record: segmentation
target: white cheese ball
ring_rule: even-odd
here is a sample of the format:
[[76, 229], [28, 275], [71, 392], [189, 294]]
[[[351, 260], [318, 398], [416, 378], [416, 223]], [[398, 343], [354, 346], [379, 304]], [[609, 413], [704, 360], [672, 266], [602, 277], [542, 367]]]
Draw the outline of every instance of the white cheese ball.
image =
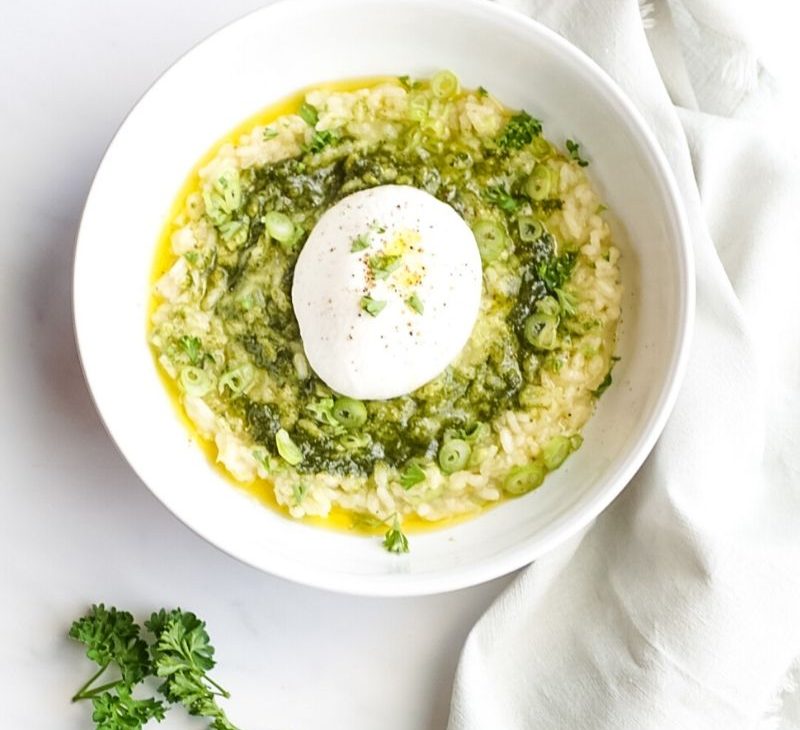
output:
[[312, 231], [299, 256], [294, 275], [292, 299], [307, 359], [318, 376], [335, 392], [352, 398], [380, 400], [407, 394], [435, 378], [457, 357], [470, 335], [479, 310], [482, 276], [481, 260], [473, 233], [457, 212], [428, 193], [409, 186], [385, 185], [351, 194], [325, 212]]

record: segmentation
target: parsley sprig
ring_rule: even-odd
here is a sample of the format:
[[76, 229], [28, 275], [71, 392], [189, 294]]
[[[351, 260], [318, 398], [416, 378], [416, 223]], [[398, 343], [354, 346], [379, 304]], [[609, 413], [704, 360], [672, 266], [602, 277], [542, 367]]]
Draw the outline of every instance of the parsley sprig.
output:
[[585, 167], [589, 164], [588, 161], [582, 158], [580, 152], [580, 144], [573, 140], [567, 139], [565, 143], [566, 148], [569, 154], [570, 159], [577, 163], [580, 167]]
[[[88, 614], [72, 624], [68, 635], [85, 645], [87, 657], [99, 665], [99, 669], [73, 696], [73, 701], [91, 700], [93, 707], [92, 717], [98, 730], [140, 730], [151, 718], [160, 722], [165, 717], [166, 705], [162, 700], [150, 697], [140, 699], [133, 696], [133, 690], [148, 677], [155, 676], [164, 679], [159, 691], [170, 704], [183, 704], [190, 715], [201, 716], [210, 719], [209, 730], [237, 730], [216, 702], [219, 697], [229, 698], [229, 694], [207, 674], [215, 665], [213, 648], [203, 622], [195, 614], [177, 609], [153, 613], [145, 625], [154, 638], [149, 645], [141, 636], [141, 629], [130, 613], [100, 604], [92, 606]], [[107, 672], [115, 674], [117, 679], [98, 684], [99, 679]]]
[[385, 535], [383, 545], [388, 552], [400, 554], [409, 552], [409, 545], [407, 537], [402, 531], [397, 515], [395, 514], [392, 525]]
[[518, 150], [531, 143], [535, 137], [541, 134], [542, 128], [541, 122], [523, 110], [511, 117], [501, 132], [497, 140], [498, 147], [503, 150]]

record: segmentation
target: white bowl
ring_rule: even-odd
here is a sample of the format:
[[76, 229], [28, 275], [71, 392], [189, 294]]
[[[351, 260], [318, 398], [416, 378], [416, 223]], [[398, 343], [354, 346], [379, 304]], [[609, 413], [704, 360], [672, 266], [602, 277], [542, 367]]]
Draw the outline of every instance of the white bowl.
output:
[[[172, 512], [207, 540], [247, 563], [288, 579], [343, 592], [378, 595], [408, 595], [441, 592], [479, 583], [527, 564], [580, 530], [605, 508], [637, 471], [656, 441], [674, 401], [685, 363], [694, 298], [693, 267], [684, 213], [664, 156], [633, 106], [596, 64], [560, 37], [528, 18], [485, 2], [466, 0], [404, 0], [390, 3], [367, 0], [294, 0], [269, 6], [221, 30], [189, 52], [156, 82], [126, 119], [106, 153], [91, 190], [79, 232], [74, 275], [74, 312], [78, 343], [87, 381], [110, 434], [141, 479]], [[171, 203], [189, 170], [214, 141], [260, 108], [307, 85], [326, 80], [388, 74], [425, 76], [441, 68], [453, 69], [468, 87], [484, 86], [509, 106], [524, 108], [543, 120], [547, 137], [577, 137], [592, 160], [589, 171], [628, 236], [620, 242], [625, 293], [614, 381], [584, 432], [585, 445], [538, 490], [449, 529], [414, 535], [411, 554], [397, 557], [381, 549], [378, 540], [305, 526], [261, 506], [211, 468], [180, 422], [158, 376], [145, 337], [149, 279], [155, 244]]]

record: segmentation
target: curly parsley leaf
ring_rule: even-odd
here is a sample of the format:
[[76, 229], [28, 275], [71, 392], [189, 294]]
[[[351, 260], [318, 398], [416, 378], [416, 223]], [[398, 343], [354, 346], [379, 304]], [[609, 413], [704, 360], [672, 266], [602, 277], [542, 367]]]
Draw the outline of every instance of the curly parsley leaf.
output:
[[86, 656], [102, 668], [77, 694], [74, 699], [83, 699], [78, 695], [90, 693], [89, 687], [109, 666], [114, 665], [118, 668], [123, 683], [129, 686], [137, 684], [151, 672], [146, 642], [139, 637], [140, 629], [129, 612], [119, 611], [113, 607], [106, 609], [104, 604], [92, 605], [88, 615], [74, 622], [69, 631], [69, 637], [86, 645]]
[[518, 150], [526, 145], [531, 143], [536, 136], [540, 135], [542, 128], [541, 122], [523, 110], [510, 118], [497, 139], [497, 143], [498, 147], [504, 150]]
[[567, 139], [565, 143], [566, 148], [569, 154], [570, 159], [576, 162], [579, 166], [584, 167], [589, 164], [587, 160], [583, 159], [580, 155], [580, 144], [573, 140]]
[[163, 702], [151, 698], [141, 699], [132, 698], [130, 688], [124, 685], [119, 685], [116, 689], [116, 693], [104, 692], [92, 698], [93, 710], [92, 719], [96, 724], [97, 730], [139, 730], [151, 719], [161, 722], [165, 716], [165, 708]]
[[403, 489], [409, 489], [425, 480], [425, 473], [421, 467], [416, 463], [412, 461], [406, 468], [400, 476], [400, 483]]

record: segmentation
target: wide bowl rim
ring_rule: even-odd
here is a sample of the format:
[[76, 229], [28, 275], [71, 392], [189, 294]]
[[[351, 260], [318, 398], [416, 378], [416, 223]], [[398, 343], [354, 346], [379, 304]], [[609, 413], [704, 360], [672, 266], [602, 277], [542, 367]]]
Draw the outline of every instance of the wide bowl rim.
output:
[[[123, 443], [116, 437], [114, 427], [93, 384], [91, 357], [87, 356], [89, 333], [85, 330], [80, 318], [82, 292], [80, 286], [81, 272], [86, 260], [85, 224], [104, 166], [128, 120], [152, 90], [177, 66], [186, 62], [196, 50], [210, 40], [233, 32], [255, 16], [275, 12], [275, 8], [293, 5], [299, 15], [330, 7], [330, 0], [279, 0], [228, 23], [196, 43], [166, 68], [143, 93], [124, 117], [106, 148], [96, 171], [82, 211], [76, 241], [72, 275], [73, 325], [79, 360], [90, 394], [101, 420], [113, 443], [145, 486], [179, 521], [216, 548], [244, 563], [272, 575], [304, 585], [346, 594], [381, 597], [419, 596], [448, 592], [479, 584], [507, 574], [527, 565], [582, 531], [615, 499], [632, 479], [654, 447], [673, 409], [687, 368], [693, 331], [695, 304], [695, 270], [689, 222], [673, 173], [655, 136], [634, 104], [607, 73], [589, 56], [547, 26], [515, 10], [482, 0], [396, 0], [395, 5], [408, 6], [433, 5], [455, 11], [482, 15], [492, 20], [503, 19], [541, 36], [586, 71], [619, 113], [627, 118], [630, 133], [634, 134], [655, 169], [663, 200], [676, 231], [672, 244], [676, 246], [679, 281], [683, 284], [674, 332], [675, 344], [664, 381], [645, 428], [637, 443], [629, 449], [611, 476], [606, 479], [606, 487], [574, 509], [568, 522], [558, 531], [544, 537], [522, 541], [513, 548], [475, 565], [461, 565], [433, 574], [382, 576], [382, 581], [373, 577], [329, 572], [308, 563], [285, 563], [248, 555], [204, 534], [202, 526], [194, 523], [174, 510], [158, 489], [146, 481]], [[382, 0], [336, 0], [336, 5], [353, 7], [377, 4]]]

